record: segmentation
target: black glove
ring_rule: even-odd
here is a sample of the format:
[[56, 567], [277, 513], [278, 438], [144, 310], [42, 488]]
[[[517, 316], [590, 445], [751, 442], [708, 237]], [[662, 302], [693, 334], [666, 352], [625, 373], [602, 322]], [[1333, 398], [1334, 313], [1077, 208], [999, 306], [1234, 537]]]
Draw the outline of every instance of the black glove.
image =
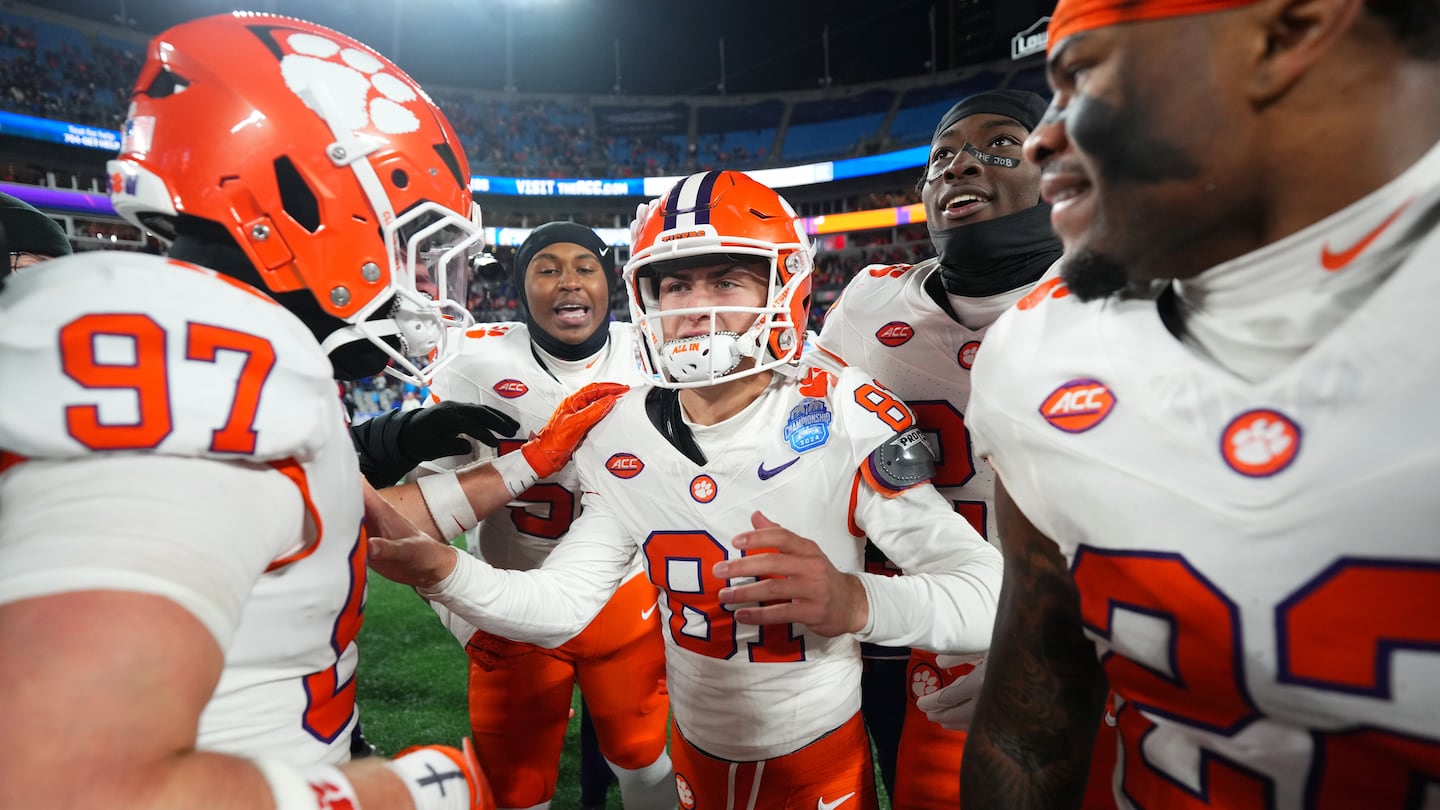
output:
[[362, 473], [376, 489], [392, 485], [421, 462], [441, 457], [468, 453], [472, 449], [461, 433], [496, 448], [501, 437], [512, 437], [519, 428], [519, 423], [505, 413], [487, 406], [450, 401], [446, 401], [431, 406], [407, 411], [392, 410], [350, 429]]

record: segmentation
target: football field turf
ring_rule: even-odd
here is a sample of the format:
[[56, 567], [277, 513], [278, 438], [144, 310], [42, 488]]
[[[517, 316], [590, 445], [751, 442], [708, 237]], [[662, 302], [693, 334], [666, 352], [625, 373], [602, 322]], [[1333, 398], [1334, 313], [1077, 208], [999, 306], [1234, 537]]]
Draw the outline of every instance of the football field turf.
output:
[[[412, 589], [391, 582], [371, 572], [364, 624], [359, 638], [360, 654], [357, 695], [365, 735], [386, 757], [409, 745], [423, 743], [457, 744], [469, 733], [466, 704], [466, 657], [459, 644]], [[568, 728], [553, 808], [563, 810], [579, 806], [578, 759], [578, 692], [574, 716]], [[609, 807], [620, 808], [619, 794], [612, 786]]]

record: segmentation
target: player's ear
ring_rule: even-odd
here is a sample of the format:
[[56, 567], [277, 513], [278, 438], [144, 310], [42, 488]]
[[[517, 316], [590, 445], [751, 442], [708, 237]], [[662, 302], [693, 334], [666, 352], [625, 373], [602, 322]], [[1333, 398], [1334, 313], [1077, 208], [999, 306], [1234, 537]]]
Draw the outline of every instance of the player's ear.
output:
[[1365, 0], [1268, 0], [1253, 7], [1253, 25], [1246, 32], [1246, 42], [1253, 54], [1253, 67], [1247, 72], [1250, 98], [1258, 106], [1265, 106], [1284, 95], [1300, 78], [1333, 49], [1336, 43], [1351, 29], [1362, 12]]

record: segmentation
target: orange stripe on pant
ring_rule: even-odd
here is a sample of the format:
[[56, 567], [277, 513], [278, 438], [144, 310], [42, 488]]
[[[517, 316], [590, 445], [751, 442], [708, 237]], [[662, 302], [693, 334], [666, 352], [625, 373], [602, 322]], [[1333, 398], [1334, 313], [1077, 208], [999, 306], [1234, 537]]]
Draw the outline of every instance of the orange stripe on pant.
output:
[[550, 651], [480, 633], [472, 638], [469, 693], [471, 727], [478, 757], [491, 782], [498, 808], [527, 808], [553, 798], [574, 685], [577, 680], [590, 708], [602, 754], [616, 766], [634, 770], [653, 763], [665, 750], [668, 719], [668, 696], [665, 690], [663, 641], [654, 607], [658, 591], [642, 576], [634, 576], [623, 585], [584, 631], [560, 647]]
[[877, 810], [878, 804], [868, 738], [859, 713], [840, 727], [798, 751], [776, 758], [752, 762], [734, 762], [711, 756], [690, 744], [676, 726], [671, 749], [681, 810], [816, 810], [817, 806], [837, 810]]

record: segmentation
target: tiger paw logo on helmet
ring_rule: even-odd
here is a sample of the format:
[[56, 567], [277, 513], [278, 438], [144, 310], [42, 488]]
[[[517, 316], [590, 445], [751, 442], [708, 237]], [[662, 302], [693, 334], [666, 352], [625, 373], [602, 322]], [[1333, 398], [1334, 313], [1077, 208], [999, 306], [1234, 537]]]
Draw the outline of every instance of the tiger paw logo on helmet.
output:
[[394, 135], [416, 132], [420, 127], [420, 117], [405, 105], [419, 99], [419, 93], [405, 81], [385, 71], [385, 65], [371, 53], [352, 47], [345, 47], [320, 33], [296, 32], [278, 38], [291, 52], [281, 57], [281, 71], [287, 86], [315, 110], [314, 104], [300, 89], [315, 86], [325, 86], [334, 94], [343, 127], [351, 131], [373, 128], [382, 133]]

